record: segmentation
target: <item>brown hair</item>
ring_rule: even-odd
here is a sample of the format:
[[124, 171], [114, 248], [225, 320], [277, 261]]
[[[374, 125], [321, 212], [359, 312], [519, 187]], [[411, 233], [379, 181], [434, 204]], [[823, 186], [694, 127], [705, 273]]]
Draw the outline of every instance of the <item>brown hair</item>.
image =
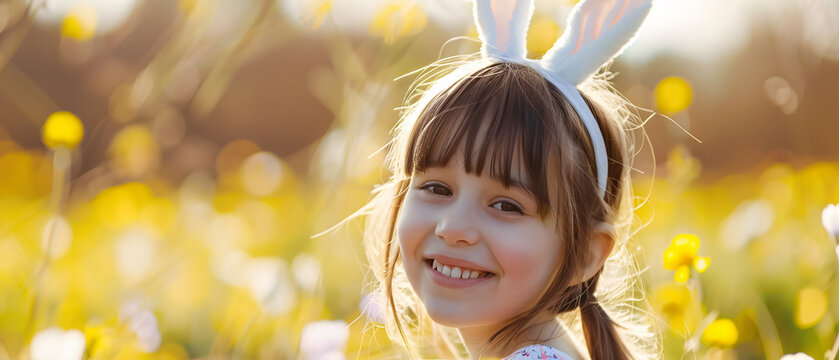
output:
[[[627, 303], [626, 296], [636, 290], [638, 273], [626, 246], [632, 228], [632, 199], [629, 178], [632, 144], [629, 134], [631, 116], [621, 99], [603, 87], [606, 82], [594, 80], [587, 83], [588, 92], [599, 95], [602, 105], [583, 94], [603, 133], [609, 162], [606, 196], [599, 197], [591, 139], [579, 117], [559, 90], [532, 68], [522, 65], [479, 60], [466, 62], [440, 78], [420, 77], [420, 83], [431, 85], [424, 89], [414, 89], [390, 143], [386, 164], [392, 175], [388, 182], [376, 188], [374, 199], [359, 211], [366, 214], [365, 243], [376, 290], [386, 295], [388, 312], [386, 326], [391, 337], [402, 340], [412, 354], [436, 351], [438, 356], [458, 357], [460, 352], [445, 327], [429, 322], [421, 303], [408, 284], [402, 269], [394, 231], [411, 175], [430, 166], [447, 165], [458, 152], [463, 154], [466, 173], [481, 175], [485, 169], [490, 176], [510, 186], [513, 161], [521, 161], [526, 173], [526, 187], [537, 197], [539, 216], [557, 216], [557, 235], [566, 240], [553, 279], [536, 305], [517, 316], [488, 340], [498, 348], [516, 337], [535, 316], [546, 309], [557, 315], [569, 315], [579, 308], [578, 335], [583, 335], [592, 359], [624, 359], [657, 357], [657, 343], [647, 321], [636, 316], [638, 304]], [[605, 265], [592, 278], [576, 284], [572, 283], [587, 263], [589, 232], [602, 221], [614, 228], [615, 247]], [[433, 350], [422, 337], [430, 328], [434, 342]]]

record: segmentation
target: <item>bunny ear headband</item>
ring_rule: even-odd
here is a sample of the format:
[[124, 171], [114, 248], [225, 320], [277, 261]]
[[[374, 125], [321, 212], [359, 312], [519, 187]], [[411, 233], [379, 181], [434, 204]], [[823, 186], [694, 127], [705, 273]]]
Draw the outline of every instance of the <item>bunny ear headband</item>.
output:
[[538, 71], [561, 91], [581, 118], [590, 136], [595, 152], [597, 178], [601, 199], [605, 196], [608, 169], [606, 149], [602, 135], [594, 116], [575, 87], [595, 73], [600, 67], [623, 51], [635, 35], [652, 6], [652, 0], [581, 0], [573, 9], [569, 15], [566, 28], [562, 35], [541, 60], [527, 59], [525, 42], [528, 24], [533, 11], [533, 0], [474, 0], [474, 16], [482, 42], [482, 57], [527, 65]]

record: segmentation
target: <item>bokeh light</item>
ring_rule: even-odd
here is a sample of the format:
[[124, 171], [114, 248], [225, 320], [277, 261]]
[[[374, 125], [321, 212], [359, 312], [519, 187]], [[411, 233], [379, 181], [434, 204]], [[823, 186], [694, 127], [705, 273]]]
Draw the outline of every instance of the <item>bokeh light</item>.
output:
[[673, 76], [662, 79], [656, 86], [654, 92], [656, 106], [663, 114], [675, 114], [688, 108], [692, 101], [693, 93], [691, 87], [686, 80], [680, 77]]
[[527, 50], [530, 57], [535, 58], [540, 58], [552, 47], [559, 37], [561, 33], [561, 29], [559, 25], [554, 19], [545, 16], [537, 15], [531, 20], [528, 30], [526, 42]]
[[242, 182], [246, 190], [255, 195], [260, 196], [265, 196], [270, 194], [277, 189], [283, 176], [283, 170], [279, 159], [273, 154], [266, 152], [259, 152], [248, 157], [242, 165], [241, 172]]
[[109, 149], [109, 154], [113, 165], [116, 171], [121, 174], [128, 177], [137, 177], [155, 170], [159, 164], [160, 151], [157, 143], [149, 128], [143, 125], [129, 125], [120, 131], [114, 138]]

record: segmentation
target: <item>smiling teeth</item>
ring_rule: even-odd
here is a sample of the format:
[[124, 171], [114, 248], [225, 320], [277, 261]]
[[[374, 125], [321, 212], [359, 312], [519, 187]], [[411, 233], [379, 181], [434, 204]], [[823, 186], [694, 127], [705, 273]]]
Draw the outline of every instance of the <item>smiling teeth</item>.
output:
[[475, 279], [486, 274], [482, 271], [474, 270], [463, 270], [458, 267], [451, 267], [447, 265], [440, 264], [437, 260], [433, 260], [432, 268], [437, 271], [449, 277], [455, 278], [466, 279]]

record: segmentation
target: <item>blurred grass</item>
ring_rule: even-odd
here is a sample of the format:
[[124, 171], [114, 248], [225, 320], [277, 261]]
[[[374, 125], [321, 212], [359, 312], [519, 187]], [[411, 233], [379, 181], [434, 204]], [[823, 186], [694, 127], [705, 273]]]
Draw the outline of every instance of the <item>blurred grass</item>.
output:
[[[6, 175], [0, 181], [0, 299], [0, 339], [6, 354], [23, 354], [36, 331], [53, 326], [85, 332], [90, 358], [142, 358], [150, 356], [136, 345], [144, 340], [132, 327], [126, 306], [146, 309], [156, 316], [161, 343], [150, 353], [177, 358], [242, 356], [246, 357], [297, 358], [301, 331], [307, 323], [322, 319], [339, 319], [351, 324], [345, 352], [349, 358], [393, 350], [379, 328], [370, 328], [360, 311], [363, 276], [359, 231], [354, 227], [312, 240], [308, 236], [323, 226], [322, 212], [310, 204], [322, 190], [285, 168], [281, 159], [259, 151], [233, 161], [232, 172], [219, 175], [220, 181], [197, 174], [178, 186], [161, 181], [131, 182], [107, 187], [96, 194], [74, 198], [61, 213], [49, 210], [51, 154], [40, 150], [23, 150], [7, 139], [0, 144], [0, 164]], [[804, 351], [816, 357], [832, 347], [838, 316], [836, 284], [837, 255], [819, 220], [825, 200], [838, 198], [839, 163], [815, 163], [799, 169], [781, 163], [701, 184], [683, 177], [683, 160], [667, 162], [665, 174], [653, 180], [638, 178], [636, 193], [653, 192], [637, 211], [640, 219], [652, 220], [637, 236], [650, 264], [645, 276], [665, 339], [665, 358], [681, 358], [687, 348], [701, 357], [713, 353], [726, 358], [778, 358], [787, 350]], [[678, 233], [696, 234], [700, 240], [699, 253], [712, 259], [706, 272], [695, 272], [683, 285], [673, 281], [673, 272], [665, 269], [662, 260], [669, 241]], [[360, 206], [368, 196], [351, 184], [341, 190], [340, 214]], [[244, 180], [269, 183], [270, 190], [255, 195]], [[282, 171], [248, 173], [253, 160]], [[729, 319], [727, 327], [702, 327], [715, 318]], [[738, 334], [731, 339], [731, 325]], [[375, 176], [366, 176], [371, 186]]]

